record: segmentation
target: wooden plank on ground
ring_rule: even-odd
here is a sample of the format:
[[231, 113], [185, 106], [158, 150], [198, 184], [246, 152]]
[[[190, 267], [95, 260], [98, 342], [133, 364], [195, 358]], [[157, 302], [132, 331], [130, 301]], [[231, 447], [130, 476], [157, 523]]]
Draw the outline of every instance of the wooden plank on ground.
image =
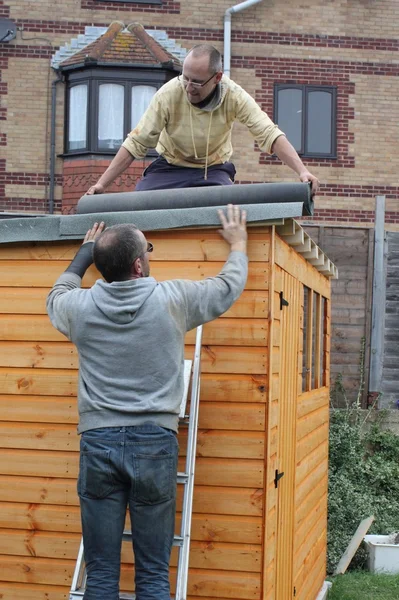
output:
[[374, 516], [371, 516], [362, 520], [360, 523], [349, 544], [341, 558], [334, 572], [334, 575], [344, 574], [364, 537], [371, 526], [374, 520]]

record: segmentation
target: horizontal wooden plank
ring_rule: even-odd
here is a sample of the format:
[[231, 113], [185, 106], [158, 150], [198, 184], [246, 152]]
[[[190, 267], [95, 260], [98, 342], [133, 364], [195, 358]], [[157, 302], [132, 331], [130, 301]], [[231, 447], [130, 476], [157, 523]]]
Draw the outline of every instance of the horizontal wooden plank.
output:
[[[257, 600], [260, 587], [260, 574], [229, 571], [219, 571], [208, 569], [190, 569], [188, 590], [190, 594], [214, 596], [247, 600]], [[34, 583], [52, 585], [70, 585], [75, 561], [66, 559], [51, 559], [31, 557], [12, 557], [0, 556], [0, 566], [3, 582]], [[133, 567], [122, 563], [121, 572], [121, 590], [132, 590], [133, 572]], [[171, 577], [172, 591], [175, 587], [176, 575], [176, 569], [171, 567]]]
[[[76, 480], [58, 477], [22, 476], [0, 475], [0, 501], [9, 502], [26, 502], [38, 504], [72, 506], [78, 506], [79, 502], [76, 490]], [[201, 485], [197, 482], [195, 486], [193, 512], [201, 514], [239, 515], [251, 517], [257, 517], [262, 514], [263, 506], [263, 490], [258, 488], [215, 486]], [[178, 506], [181, 506], [182, 494], [182, 486], [178, 486]]]
[[276, 236], [275, 251], [275, 263], [305, 285], [310, 288], [328, 298], [330, 297], [330, 281], [320, 273], [309, 263], [284, 241], [278, 236]]
[[328, 423], [329, 419], [329, 409], [328, 405], [325, 405], [307, 414], [297, 421], [297, 440], [299, 441], [313, 431], [319, 428], [324, 424]]
[[200, 429], [218, 429], [248, 431], [264, 431], [265, 427], [265, 404], [253, 403], [204, 402], [201, 397], [199, 416], [199, 425]]
[[[0, 421], [0, 447], [7, 448], [38, 450], [73, 451], [79, 451], [79, 438], [75, 425], [28, 423], [19, 423]], [[249, 428], [243, 425], [243, 431], [223, 431], [207, 429], [199, 429], [197, 443], [197, 456], [227, 458], [263, 459], [264, 455], [264, 433], [244, 430]], [[187, 428], [182, 427], [179, 435], [180, 455], [185, 457], [187, 442]], [[238, 411], [238, 419], [240, 414], [247, 412], [249, 425], [253, 422], [251, 418], [254, 411]], [[238, 425], [239, 421], [235, 421], [235, 429], [239, 429]], [[251, 405], [243, 405], [247, 408], [251, 409]]]
[[[153, 242], [154, 249], [151, 259], [158, 261], [179, 261], [183, 256], [186, 261], [226, 261], [228, 254], [228, 245], [216, 231], [196, 230], [191, 232], [175, 231], [169, 233], [165, 232], [148, 232], [147, 237]], [[71, 261], [80, 247], [80, 243], [75, 241], [67, 242], [27, 242], [1, 246], [0, 260], [16, 260], [35, 261], [50, 260], [55, 261], [66, 260]], [[249, 230], [248, 253], [251, 261], [268, 261], [270, 245], [268, 232], [258, 233]]]
[[[0, 533], [0, 555], [17, 556], [32, 556], [40, 558], [69, 559], [76, 560], [78, 553], [81, 537], [80, 533], [37, 531], [33, 530], [27, 531], [12, 529], [2, 529]], [[238, 569], [236, 565], [240, 565], [240, 570], [248, 572], [260, 572], [261, 564], [261, 546], [253, 544], [228, 543], [215, 541], [203, 542], [192, 539], [190, 546], [190, 568], [225, 570], [229, 571]], [[127, 541], [122, 546], [121, 561], [126, 564], [134, 564], [131, 542]], [[177, 566], [178, 554], [177, 548], [173, 548], [170, 564], [173, 568]]]
[[[268, 327], [266, 319], [235, 319], [226, 318], [214, 320], [203, 327], [203, 344], [251, 346], [261, 346], [267, 344]], [[47, 315], [0, 315], [0, 341], [9, 341], [58, 342], [67, 342], [66, 337], [53, 327]], [[196, 330], [187, 333], [186, 340], [188, 344], [195, 344]]]
[[[0, 297], [0, 314], [29, 314], [46, 315], [46, 298], [51, 288], [3, 287]], [[268, 313], [268, 291], [245, 290], [233, 305], [221, 318], [266, 318]]]
[[[35, 371], [27, 369], [0, 369], [0, 388], [3, 393], [1, 397], [2, 406], [7, 405], [7, 413], [16, 415], [8, 420], [37, 420], [29, 407], [28, 402], [42, 402], [41, 419], [46, 422], [72, 422], [76, 419], [77, 372], [72, 370], [35, 369]], [[201, 373], [201, 400], [207, 401], [246, 402], [266, 402], [267, 394], [267, 380], [265, 375], [259, 374], [248, 375], [244, 374]], [[26, 415], [26, 418], [17, 418], [16, 412]], [[18, 401], [24, 403], [26, 399], [26, 404], [21, 405], [13, 404]], [[189, 352], [185, 357], [189, 358]], [[14, 397], [19, 394], [19, 398]]]
[[[52, 287], [57, 279], [69, 265], [69, 261], [51, 261], [47, 260], [37, 261], [2, 260], [0, 264], [0, 287]], [[164, 262], [151, 260], [151, 275], [159, 281], [164, 281], [170, 279], [180, 279], [201, 280], [208, 277], [216, 276], [222, 269], [224, 262], [194, 262], [170, 261]], [[268, 263], [260, 262], [250, 262], [246, 289], [251, 290], [267, 290], [269, 286], [269, 276], [270, 268]], [[83, 287], [91, 287], [100, 276], [96, 268], [92, 266], [87, 270], [82, 283]]]
[[[264, 458], [264, 453], [265, 441], [263, 432], [233, 431], [207, 430], [199, 430], [197, 442], [197, 456], [208, 457], [251, 459], [258, 459], [260, 460]], [[185, 444], [184, 435], [186, 432], [182, 431], [179, 437], [181, 444], [181, 449]], [[180, 453], [184, 455], [184, 451]]]
[[[18, 502], [0, 502], [0, 527], [4, 528], [5, 537], [8, 529], [22, 530], [26, 533], [38, 531], [56, 532], [62, 538], [65, 533], [81, 534], [80, 508], [76, 506], [52, 505]], [[204, 542], [228, 542], [248, 544], [259, 544], [261, 540], [262, 526], [260, 517], [241, 515], [218, 515], [194, 512], [192, 518], [191, 539]], [[180, 532], [181, 520], [182, 497], [181, 489], [179, 489], [178, 510], [176, 517], [176, 533]], [[0, 552], [4, 554], [10, 554], [5, 540], [5, 550]], [[127, 515], [126, 528], [131, 529], [129, 517]]]
[[34, 583], [22, 583], [2, 582], [1, 587], [2, 600], [68, 600], [69, 598], [70, 586], [39, 585]]
[[309, 454], [301, 461], [298, 461], [297, 466], [296, 481], [297, 487], [301, 484], [309, 474], [321, 464], [325, 464], [328, 453], [328, 439]]
[[[9, 475], [44, 477], [76, 478], [78, 474], [79, 452], [74, 452], [39, 450], [32, 450], [0, 449], [0, 474]], [[243, 487], [263, 487], [263, 461], [257, 460], [226, 459], [220, 458], [215, 459], [199, 457], [196, 462], [196, 482], [200, 485]], [[179, 459], [179, 470], [183, 470], [184, 466], [183, 459]]]
[[267, 399], [267, 380], [266, 373], [255, 373], [251, 375], [241, 374], [206, 373], [201, 372], [201, 401], [228, 402], [260, 402], [265, 403]]
[[305, 436], [298, 443], [297, 439], [296, 454], [296, 460], [299, 462], [305, 459], [314, 449], [318, 447], [324, 442], [328, 439], [329, 431], [328, 422], [326, 421], [318, 427], [313, 429]]
[[[11, 393], [2, 386], [2, 378], [6, 379], [10, 377], [14, 378], [23, 379], [9, 369], [2, 370], [1, 367], [18, 367], [35, 369], [26, 374], [27, 380], [19, 383], [27, 394], [34, 394], [30, 389], [30, 379], [32, 384], [37, 369], [57, 369], [60, 373], [65, 369], [77, 370], [78, 366], [78, 356], [76, 348], [71, 343], [53, 342], [32, 343], [28, 342], [4, 342], [0, 343], [0, 388], [6, 393]], [[267, 348], [251, 347], [243, 348], [232, 346], [213, 346], [203, 345], [201, 355], [201, 372], [206, 373], [228, 373], [265, 374], [267, 361]], [[190, 359], [193, 355], [194, 350], [193, 346], [186, 346], [186, 358]]]
[[322, 389], [313, 390], [300, 395], [298, 398], [297, 407], [297, 415], [298, 419], [299, 419], [316, 410], [324, 406], [329, 406], [329, 392], [327, 388], [320, 388]]

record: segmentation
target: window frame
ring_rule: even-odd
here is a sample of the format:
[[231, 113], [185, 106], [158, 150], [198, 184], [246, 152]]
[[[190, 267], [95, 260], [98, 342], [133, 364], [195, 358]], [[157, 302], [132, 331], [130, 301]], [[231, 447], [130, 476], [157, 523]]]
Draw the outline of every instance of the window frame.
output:
[[[171, 69], [149, 68], [144, 69], [134, 68], [112, 67], [108, 68], [100, 67], [87, 67], [66, 72], [65, 99], [64, 124], [64, 152], [58, 156], [65, 157], [88, 155], [114, 156], [119, 149], [99, 149], [98, 144], [99, 89], [100, 84], [115, 84], [124, 86], [124, 97], [123, 140], [134, 126], [130, 127], [132, 88], [137, 85], [147, 85], [158, 89], [166, 82], [178, 75], [178, 72]], [[69, 138], [70, 90], [73, 86], [86, 84], [88, 88], [86, 135], [86, 149], [69, 150]], [[157, 156], [155, 149], [150, 149], [147, 154], [148, 158]]]
[[[278, 104], [278, 93], [282, 90], [298, 89], [302, 91], [302, 124], [301, 149], [297, 151], [299, 155], [305, 158], [317, 158], [336, 159], [337, 157], [337, 87], [335, 86], [325, 86], [306, 84], [283, 84], [275, 83], [274, 88], [273, 104], [274, 106], [274, 122], [278, 124], [279, 120], [278, 113], [279, 108]], [[309, 94], [316, 91], [330, 93], [332, 97], [331, 104], [331, 152], [327, 153], [321, 152], [311, 152], [307, 150], [307, 135], [306, 135], [308, 120], [308, 102]]]

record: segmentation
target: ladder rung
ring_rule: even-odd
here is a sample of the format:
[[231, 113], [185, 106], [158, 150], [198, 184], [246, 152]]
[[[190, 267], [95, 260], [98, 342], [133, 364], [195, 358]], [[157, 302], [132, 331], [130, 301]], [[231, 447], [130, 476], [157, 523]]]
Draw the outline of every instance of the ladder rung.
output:
[[187, 483], [188, 479], [188, 473], [180, 472], [178, 472], [177, 475], [177, 483], [179, 484], [183, 484]]
[[[173, 542], [173, 546], [177, 546], [180, 547], [183, 545], [183, 541], [184, 541], [183, 537], [175, 534]], [[123, 541], [130, 541], [131, 539], [131, 531], [127, 530], [125, 530], [122, 537]]]

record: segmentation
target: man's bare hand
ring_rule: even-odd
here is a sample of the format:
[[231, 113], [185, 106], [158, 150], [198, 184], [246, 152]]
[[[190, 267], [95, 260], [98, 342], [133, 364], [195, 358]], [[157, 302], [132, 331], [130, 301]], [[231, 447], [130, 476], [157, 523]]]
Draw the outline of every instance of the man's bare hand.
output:
[[87, 192], [86, 191], [86, 195], [103, 194], [105, 191], [105, 187], [102, 185], [98, 183], [94, 184], [96, 185], [91, 186]]
[[301, 172], [299, 177], [302, 182], [311, 182], [312, 186], [312, 196], [316, 195], [319, 189], [320, 185], [320, 183], [317, 177], [313, 175], [307, 170]]
[[227, 217], [222, 210], [218, 210], [219, 218], [224, 229], [218, 230], [220, 234], [227, 242], [230, 246], [230, 251], [238, 250], [246, 253], [247, 236], [246, 223], [246, 217], [247, 215], [245, 210], [241, 211], [239, 206], [230, 204], [227, 207]]
[[82, 245], [87, 243], [90, 242], [95, 242], [95, 241], [99, 235], [103, 232], [105, 228], [105, 223], [103, 222], [98, 223], [94, 223], [93, 227], [87, 231]]

